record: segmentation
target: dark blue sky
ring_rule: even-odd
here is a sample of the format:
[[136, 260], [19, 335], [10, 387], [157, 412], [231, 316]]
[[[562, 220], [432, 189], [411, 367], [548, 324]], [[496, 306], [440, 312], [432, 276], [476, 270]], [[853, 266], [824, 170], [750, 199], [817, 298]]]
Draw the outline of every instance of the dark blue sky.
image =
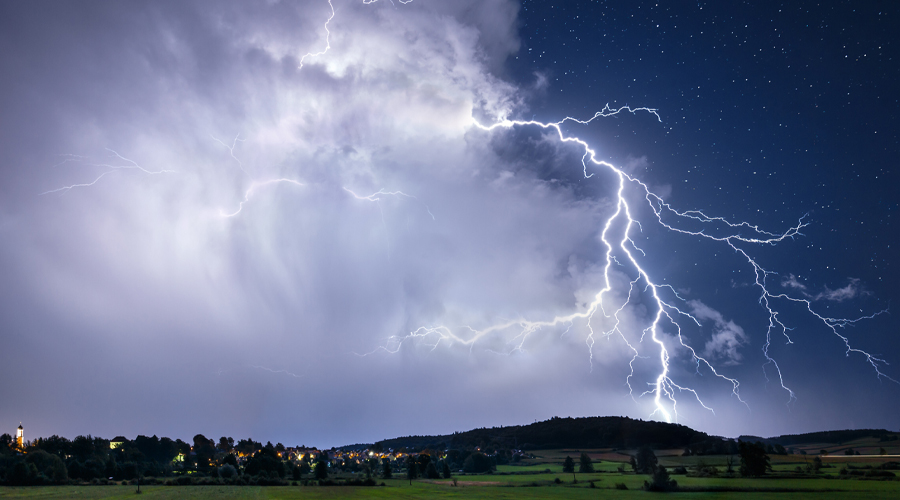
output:
[[[664, 345], [679, 422], [710, 433], [770, 435], [842, 428], [898, 427], [900, 339], [893, 310], [836, 330], [855, 348], [884, 360], [873, 367], [862, 352], [850, 351], [822, 318], [860, 318], [897, 304], [898, 94], [900, 46], [894, 33], [900, 10], [893, 2], [696, 3], [459, 1], [375, 2], [334, 0], [334, 18], [328, 1], [0, 3], [0, 327], [5, 359], [0, 371], [0, 433], [24, 424], [27, 435], [223, 435], [322, 446], [522, 423], [558, 416], [620, 415], [660, 419], [676, 410], [670, 399], [654, 402]], [[748, 223], [735, 229], [667, 214], [662, 220], [695, 236], [664, 229], [637, 182], [628, 182], [624, 200], [638, 222], [607, 264], [603, 225], [617, 210], [617, 171], [639, 179], [677, 211]], [[564, 133], [584, 139], [609, 166], [581, 164], [582, 148], [560, 143], [552, 130], [502, 121], [588, 119], [607, 105], [658, 109], [563, 125]], [[741, 250], [766, 270], [770, 303], [786, 330], [771, 330], [753, 268]], [[790, 231], [803, 218], [802, 234], [768, 246], [735, 240]], [[684, 313], [648, 332], [659, 306], [652, 291]], [[624, 237], [625, 220], [612, 222], [608, 238]], [[721, 374], [694, 360], [687, 343]]]
[[646, 153], [655, 181], [671, 184], [684, 207], [714, 210], [716, 214], [780, 228], [808, 212], [812, 223], [802, 252], [784, 252], [791, 271], [836, 287], [849, 276], [864, 277], [868, 287], [886, 302], [896, 298], [897, 229], [895, 221], [898, 204], [896, 159], [900, 148], [897, 129], [900, 46], [893, 28], [899, 9], [891, 2], [701, 2], [674, 6], [649, 2], [573, 2], [557, 4], [525, 1], [520, 17], [522, 49], [509, 63], [516, 80], [527, 81], [536, 70], [546, 74], [552, 86], [532, 108], [549, 119], [589, 115], [607, 103], [657, 107], [664, 123], [599, 122], [597, 136], [613, 159]]

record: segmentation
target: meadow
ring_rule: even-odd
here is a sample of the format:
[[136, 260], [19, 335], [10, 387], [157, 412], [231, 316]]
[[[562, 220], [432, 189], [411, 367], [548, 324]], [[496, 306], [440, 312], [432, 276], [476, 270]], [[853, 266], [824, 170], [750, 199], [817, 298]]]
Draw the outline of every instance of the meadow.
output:
[[[515, 465], [501, 465], [491, 474], [468, 475], [460, 474], [451, 479], [413, 480], [411, 485], [406, 478], [378, 479], [379, 486], [370, 487], [302, 485], [288, 486], [141, 486], [141, 494], [137, 496], [135, 484], [117, 484], [101, 486], [45, 486], [0, 488], [0, 499], [118, 499], [123, 498], [172, 499], [351, 499], [385, 498], [400, 499], [445, 498], [504, 499], [602, 499], [655, 498], [668, 495], [681, 499], [753, 498], [764, 499], [859, 499], [872, 500], [900, 498], [900, 479], [879, 480], [841, 475], [839, 470], [846, 467], [858, 469], [900, 459], [891, 448], [889, 455], [843, 455], [836, 453], [823, 456], [824, 468], [815, 476], [804, 471], [815, 454], [772, 456], [772, 473], [762, 478], [725, 477], [728, 456], [681, 456], [679, 450], [656, 450], [659, 462], [670, 470], [684, 466], [690, 473], [699, 466], [716, 467], [717, 473], [708, 477], [677, 474], [672, 476], [681, 490], [673, 493], [655, 493], [643, 491], [642, 486], [648, 476], [631, 473], [628, 461], [635, 450], [580, 450], [575, 449], [543, 450]], [[594, 461], [595, 473], [562, 473], [562, 463], [566, 456], [578, 457], [582, 451], [588, 453]], [[332, 476], [332, 480], [352, 479], [354, 474]], [[866, 443], [851, 443], [859, 449], [866, 450]]]
[[[778, 480], [704, 480], [694, 483], [709, 487], [720, 485], [727, 488], [741, 488], [741, 491], [692, 491], [672, 493], [653, 493], [640, 490], [642, 476], [622, 477], [612, 476], [603, 479], [595, 489], [585, 482], [574, 485], [569, 482], [532, 487], [522, 483], [503, 481], [459, 481], [456, 487], [449, 481], [414, 481], [412, 486], [401, 480], [388, 480], [384, 487], [300, 486], [162, 486], [141, 487], [142, 493], [136, 496], [134, 485], [13, 487], [0, 488], [0, 499], [118, 499], [123, 498], [172, 499], [357, 499], [380, 498], [414, 499], [429, 498], [520, 499], [548, 499], [657, 498], [662, 495], [672, 495], [679, 499], [753, 498], [802, 500], [807, 499], [896, 499], [900, 494], [900, 483], [892, 481], [826, 480], [821, 479], [803, 480], [798, 479]], [[627, 490], [616, 490], [606, 480], [624, 482], [634, 488]], [[545, 481], [547, 477], [539, 477], [537, 481]]]

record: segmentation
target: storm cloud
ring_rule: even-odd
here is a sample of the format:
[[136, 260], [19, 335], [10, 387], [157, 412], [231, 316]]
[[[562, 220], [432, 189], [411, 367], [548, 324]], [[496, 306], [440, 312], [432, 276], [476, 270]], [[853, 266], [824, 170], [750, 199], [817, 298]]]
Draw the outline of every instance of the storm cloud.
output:
[[[639, 397], [654, 373], [618, 335], [597, 336], [597, 346], [589, 350], [586, 324], [543, 329], [522, 340], [513, 330], [471, 344], [397, 341], [417, 329], [445, 326], [459, 333], [519, 319], [541, 320], [584, 310], [603, 283], [602, 221], [615, 210], [613, 180], [600, 172], [586, 184], [579, 149], [542, 130], [482, 130], [472, 125], [528, 115], [532, 88], [512, 82], [503, 63], [520, 49], [516, 1], [406, 2], [325, 2], [57, 2], [5, 4], [0, 26], [2, 193], [0, 200], [0, 266], [5, 358], [1, 398], [18, 404], [0, 409], [2, 421], [23, 420], [35, 434], [155, 434], [186, 438], [198, 432], [320, 446], [529, 421], [558, 415], [648, 415], [653, 402]], [[692, 332], [707, 356], [727, 367], [741, 364], [744, 329], [697, 299], [689, 303], [696, 318], [713, 322], [713, 333]], [[638, 335], [651, 313], [640, 302], [619, 317], [619, 329]], [[725, 416], [746, 411], [719, 379], [695, 382], [721, 392]], [[631, 276], [614, 268], [615, 299], [627, 298]], [[839, 302], [858, 293], [853, 282], [820, 298]], [[710, 418], [701, 406], [685, 404], [685, 415], [696, 424]], [[597, 316], [596, 330], [609, 332], [614, 320]], [[622, 120], [656, 120], [651, 116], [627, 115]]]

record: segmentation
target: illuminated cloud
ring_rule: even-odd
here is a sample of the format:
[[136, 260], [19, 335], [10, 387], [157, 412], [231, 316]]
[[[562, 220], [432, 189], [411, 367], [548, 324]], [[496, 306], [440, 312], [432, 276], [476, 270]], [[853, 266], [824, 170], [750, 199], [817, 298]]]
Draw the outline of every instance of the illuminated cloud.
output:
[[789, 274], [781, 280], [781, 286], [799, 291], [806, 299], [817, 301], [822, 300], [836, 302], [842, 302], [853, 299], [868, 293], [861, 289], [860, 279], [855, 278], [849, 278], [849, 282], [846, 286], [833, 290], [825, 286], [823, 291], [813, 294], [808, 292], [808, 287], [792, 274]]
[[746, 343], [746, 336], [743, 329], [732, 321], [726, 320], [722, 314], [698, 300], [692, 300], [687, 302], [692, 315], [702, 322], [709, 320], [713, 322], [713, 332], [710, 340], [705, 343], [703, 355], [720, 363], [724, 366], [739, 364], [743, 358], [738, 349]]
[[815, 295], [815, 300], [825, 300], [837, 302], [841, 302], [853, 299], [866, 292], [860, 289], [860, 280], [858, 279], [850, 278], [848, 284], [844, 287], [832, 290], [826, 287], [824, 291]]
[[[529, 106], [558, 89], [549, 69], [533, 70], [525, 82], [513, 82], [506, 64], [519, 51], [520, 5], [508, 0], [394, 3], [341, 0], [309, 2], [67, 2], [5, 5], [0, 37], [14, 49], [0, 53], [5, 75], [1, 108], [0, 263], [6, 348], [16, 353], [0, 369], [0, 379], [22, 381], [2, 388], [0, 398], [22, 404], [0, 408], [0, 421], [32, 420], [36, 434], [154, 434], [188, 438], [198, 432], [325, 445], [571, 415], [617, 414], [646, 418], [654, 403], [639, 396], [656, 374], [658, 352], [646, 344], [641, 358], [622, 340], [639, 338], [654, 310], [640, 299], [617, 316], [597, 314], [593, 346], [584, 322], [535, 329], [526, 342], [512, 330], [475, 343], [406, 343], [391, 356], [378, 349], [409, 333], [447, 324], [462, 337], [495, 324], [584, 313], [604, 284], [603, 222], [615, 208], [616, 181], [607, 169], [582, 170], [582, 149], [546, 131], [523, 127], [487, 132], [471, 125], [532, 116]], [[750, 373], [747, 346], [761, 347], [745, 319], [693, 299], [686, 304], [701, 326], [684, 334], [728, 376], [752, 374], [763, 388], [758, 362]], [[707, 390], [716, 416], [691, 401], [682, 406], [686, 422], [723, 434], [752, 418], [723, 379], [695, 374], [689, 361], [676, 374]], [[647, 251], [653, 272], [683, 272], [684, 243], [647, 224], [631, 234]], [[653, 177], [654, 162], [638, 144], [620, 167], [666, 199], [677, 189]], [[860, 296], [861, 282], [813, 294], [791, 274], [782, 284], [813, 300], [837, 302]], [[633, 275], [614, 262], [609, 304], [626, 300]], [[655, 115], [622, 113], [615, 124], [661, 127]], [[735, 295], [753, 287], [747, 274], [733, 277]], [[765, 410], [768, 395], [743, 387]], [[675, 333], [669, 324], [659, 337], [675, 345]], [[632, 205], [652, 216], [639, 195]], [[34, 358], [54, 370], [34, 370]]]

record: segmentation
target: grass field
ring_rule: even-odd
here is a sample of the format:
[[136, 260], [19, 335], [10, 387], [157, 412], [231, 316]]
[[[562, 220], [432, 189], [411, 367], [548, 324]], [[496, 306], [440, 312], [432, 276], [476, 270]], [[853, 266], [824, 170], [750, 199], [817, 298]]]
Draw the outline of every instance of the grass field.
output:
[[[763, 478], [692, 477], [673, 475], [682, 491], [670, 494], [645, 492], [641, 488], [648, 476], [617, 472], [621, 466], [630, 471], [628, 462], [635, 451], [606, 449], [584, 450], [594, 460], [595, 474], [575, 474], [562, 473], [562, 463], [567, 455], [578, 461], [582, 449], [543, 450], [515, 465], [500, 465], [494, 474], [456, 476], [457, 486], [450, 480], [415, 480], [412, 485], [404, 478], [384, 480], [385, 486], [367, 487], [327, 486], [141, 486], [142, 494], [138, 496], [133, 485], [0, 487], [0, 499], [118, 499], [122, 498], [175, 499], [364, 499], [372, 498], [421, 499], [429, 498], [502, 499], [606, 499], [657, 498], [668, 495], [681, 499], [708, 499], [731, 498], [802, 500], [843, 499], [886, 500], [900, 498], [900, 479], [884, 481], [839, 477], [840, 467], [876, 466], [889, 461], [900, 461], [896, 454], [896, 444], [888, 450], [889, 456], [854, 456], [838, 454], [849, 445], [855, 449], [878, 451], [877, 442], [852, 442], [842, 446], [828, 445], [830, 454], [822, 457], [826, 467], [818, 477], [791, 477], [797, 467], [805, 468], [815, 455], [771, 456], [774, 475]], [[677, 466], [692, 468], [700, 462], [724, 472], [728, 456], [701, 456], [681, 457], [681, 450], [655, 450], [660, 463], [670, 469]], [[616, 489], [616, 483], [624, 484], [628, 490]], [[820, 446], [810, 445], [810, 452]], [[348, 474], [344, 479], [356, 477]]]
[[[578, 485], [567, 484], [537, 487], [515, 487], [488, 484], [451, 486], [444, 482], [428, 483], [415, 481], [411, 487], [406, 482], [394, 480], [386, 487], [330, 487], [308, 486], [262, 487], [242, 486], [162, 486], [142, 487], [142, 495], [135, 495], [135, 486], [71, 486], [0, 488], [0, 499], [120, 499], [124, 498], [169, 499], [350, 499], [385, 498], [410, 499], [439, 498], [509, 499], [551, 499], [658, 498], [667, 494], [645, 492], [637, 489], [622, 490], [611, 489], [612, 484], [604, 484], [593, 489], [582, 483]], [[730, 487], [760, 488], [756, 491], [724, 492], [683, 492], [668, 494], [680, 499], [753, 498], [802, 500], [823, 499], [865, 499], [869, 500], [894, 499], [900, 497], [900, 482], [819, 480], [713, 480], [706, 480], [705, 485], [724, 484]], [[781, 487], [804, 489], [804, 491], [778, 492], [764, 490]], [[624, 481], [638, 488], [643, 478], [633, 476]]]

